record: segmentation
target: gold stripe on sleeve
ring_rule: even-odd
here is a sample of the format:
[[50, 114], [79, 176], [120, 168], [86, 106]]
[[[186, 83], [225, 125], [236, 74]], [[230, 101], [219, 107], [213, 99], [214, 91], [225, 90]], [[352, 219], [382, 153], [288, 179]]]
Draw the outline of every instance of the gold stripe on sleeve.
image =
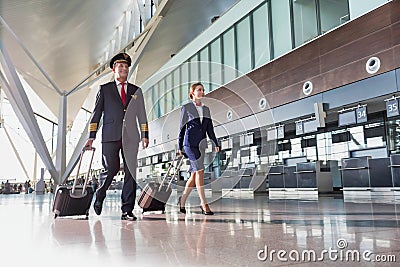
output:
[[89, 132], [96, 131], [97, 131], [97, 125], [99, 124], [95, 123], [90, 123], [89, 128]]
[[148, 124], [141, 124], [141, 131], [143, 132], [147, 132], [148, 130]]

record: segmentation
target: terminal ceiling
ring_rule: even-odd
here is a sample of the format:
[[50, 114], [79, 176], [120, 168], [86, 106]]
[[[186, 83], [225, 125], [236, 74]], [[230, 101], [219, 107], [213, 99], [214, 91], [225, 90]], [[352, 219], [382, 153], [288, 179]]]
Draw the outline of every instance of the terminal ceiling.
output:
[[[121, 24], [124, 13], [133, 2], [143, 0], [68, 0], [0, 0], [0, 15], [15, 34], [61, 91], [69, 91], [74, 88], [91, 73], [98, 68], [116, 30], [117, 26]], [[162, 18], [151, 38], [144, 49], [134, 77], [130, 81], [140, 85], [157, 70], [170, 59], [171, 55], [176, 53], [203, 31], [211, 24], [211, 18], [221, 15], [239, 0], [159, 0], [160, 4], [165, 1], [165, 5], [160, 14]], [[0, 25], [0, 37], [17, 71], [43, 101], [56, 118], [58, 113], [59, 95], [30, 59], [12, 35], [4, 25]], [[68, 97], [67, 120], [70, 125], [81, 107], [91, 111], [98, 86], [99, 81], [72, 94]], [[111, 72], [102, 78], [101, 82], [112, 80]]]

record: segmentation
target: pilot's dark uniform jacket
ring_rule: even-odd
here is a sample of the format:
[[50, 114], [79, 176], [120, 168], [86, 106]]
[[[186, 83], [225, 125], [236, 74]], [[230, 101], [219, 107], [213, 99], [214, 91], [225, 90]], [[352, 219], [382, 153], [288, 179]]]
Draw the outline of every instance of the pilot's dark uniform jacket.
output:
[[[137, 130], [132, 138], [136, 138], [138, 144], [137, 149], [142, 138], [148, 138], [148, 126], [143, 96], [141, 89], [135, 85], [125, 82], [124, 86], [126, 89], [126, 103], [124, 106], [117, 86], [121, 87], [118, 81], [117, 80], [101, 85], [97, 96], [92, 118], [89, 127], [89, 138], [94, 139], [99, 128], [99, 121], [103, 115], [102, 138], [102, 161], [105, 171], [100, 174], [100, 181], [105, 180], [96, 193], [96, 201], [102, 202], [106, 196], [106, 190], [111, 184], [114, 177], [120, 169], [120, 161], [119, 152], [121, 149], [124, 165], [124, 169], [125, 175], [124, 180], [124, 184], [121, 197], [122, 199], [122, 212], [132, 212], [134, 206], [136, 195], [136, 182], [134, 178], [136, 175], [136, 170], [129, 171], [125, 159], [122, 147], [122, 130], [123, 122], [127, 106], [133, 100], [136, 106], [133, 110], [140, 126], [141, 133]], [[135, 161], [137, 159], [129, 159]]]
[[126, 106], [123, 105], [118, 91], [116, 82], [114, 81], [100, 86], [100, 88], [96, 98], [96, 102], [89, 128], [89, 138], [95, 138], [97, 132], [98, 124], [103, 114], [102, 137], [102, 143], [107, 142], [122, 141], [122, 131], [123, 119], [125, 115], [126, 108], [132, 99], [137, 103], [137, 107], [134, 111], [137, 113], [137, 117], [140, 124], [141, 131], [141, 135], [140, 137], [138, 130], [136, 134], [139, 142], [142, 138], [148, 138], [148, 127], [142, 92], [140, 88], [132, 84], [128, 83], [126, 98]]
[[180, 130], [178, 140], [179, 149], [184, 152], [185, 152], [189, 159], [191, 165], [188, 172], [195, 172], [204, 169], [204, 154], [207, 147], [207, 142], [206, 135], [213, 141], [216, 146], [220, 146], [215, 135], [213, 125], [209, 108], [203, 104], [202, 108], [203, 114], [201, 118], [194, 103], [191, 101], [181, 107]]

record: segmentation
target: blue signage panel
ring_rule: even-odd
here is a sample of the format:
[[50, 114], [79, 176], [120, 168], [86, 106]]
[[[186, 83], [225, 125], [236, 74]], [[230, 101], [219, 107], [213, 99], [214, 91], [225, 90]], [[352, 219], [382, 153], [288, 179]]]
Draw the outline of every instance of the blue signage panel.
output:
[[304, 133], [303, 125], [303, 121], [298, 121], [300, 122], [296, 122], [296, 135], [300, 135]]
[[309, 121], [304, 121], [303, 126], [304, 133], [308, 133], [317, 131], [318, 129], [318, 124], [316, 120], [311, 120]]
[[354, 124], [357, 122], [356, 118], [356, 114], [355, 110], [351, 110], [353, 111], [342, 112], [344, 113], [339, 113], [339, 117], [338, 124], [339, 126], [343, 126], [347, 125]]
[[279, 126], [277, 129], [277, 138], [279, 139], [283, 139], [284, 137], [284, 126], [282, 125], [283, 126]]
[[391, 99], [393, 100], [386, 101], [386, 107], [387, 117], [399, 116], [398, 115], [400, 114], [399, 111], [399, 104], [398, 99]]
[[357, 115], [356, 119], [357, 123], [360, 123], [367, 122], [367, 109], [365, 105], [364, 107], [360, 107], [356, 109], [356, 117]]
[[272, 141], [277, 139], [277, 128], [273, 128], [268, 130], [267, 131], [267, 139], [268, 141]]

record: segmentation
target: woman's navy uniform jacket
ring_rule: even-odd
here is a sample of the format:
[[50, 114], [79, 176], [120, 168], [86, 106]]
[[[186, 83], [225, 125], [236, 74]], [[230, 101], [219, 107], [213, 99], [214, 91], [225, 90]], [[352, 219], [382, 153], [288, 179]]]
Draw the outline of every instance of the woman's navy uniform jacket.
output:
[[206, 139], [206, 134], [219, 148], [219, 144], [215, 135], [212, 121], [210, 111], [208, 107], [203, 105], [203, 117], [201, 122], [198, 112], [193, 102], [190, 102], [182, 106], [181, 111], [180, 126], [179, 139], [178, 137], [179, 145], [179, 149], [183, 152], [183, 146], [195, 147], [199, 147], [201, 142], [202, 143], [203, 148], [207, 147], [207, 141], [200, 142]]

